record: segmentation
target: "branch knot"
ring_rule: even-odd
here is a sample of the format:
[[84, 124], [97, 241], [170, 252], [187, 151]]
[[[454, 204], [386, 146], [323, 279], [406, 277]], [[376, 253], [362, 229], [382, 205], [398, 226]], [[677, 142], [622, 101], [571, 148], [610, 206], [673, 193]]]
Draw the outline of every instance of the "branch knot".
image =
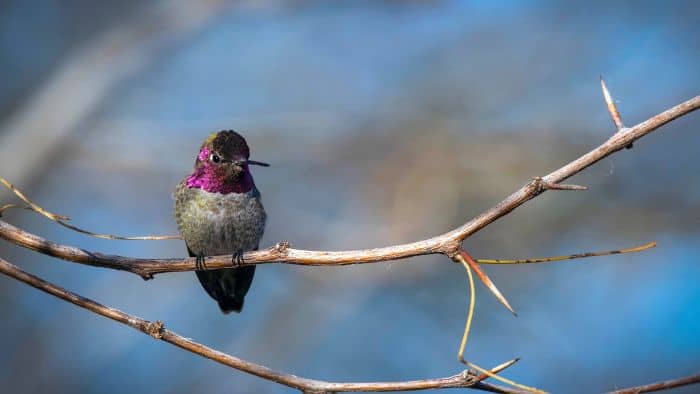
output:
[[545, 182], [542, 177], [537, 176], [532, 179], [528, 186], [529, 186], [534, 189], [534, 195], [538, 195], [545, 191], [547, 189], [545, 186]]
[[164, 327], [164, 321], [157, 321], [155, 322], [147, 322], [144, 326], [144, 331], [150, 336], [155, 339], [162, 339], [163, 335]]
[[286, 241], [281, 241], [276, 244], [273, 248], [278, 254], [285, 254], [286, 256], [287, 249], [291, 248], [290, 247], [290, 243], [289, 242], [285, 240]]
[[465, 370], [461, 372], [459, 376], [460, 376], [462, 380], [465, 385], [471, 385], [475, 383], [477, 379], [478, 375], [475, 370], [469, 369], [465, 369]]
[[572, 190], [576, 191], [583, 190], [588, 190], [587, 186], [576, 185], [572, 184], [565, 184], [548, 182], [541, 177], [534, 177], [530, 184], [534, 187], [534, 191], [535, 195], [539, 195], [546, 190]]
[[147, 271], [139, 270], [138, 271], [134, 271], [145, 281], [152, 280], [154, 277], [153, 273]]

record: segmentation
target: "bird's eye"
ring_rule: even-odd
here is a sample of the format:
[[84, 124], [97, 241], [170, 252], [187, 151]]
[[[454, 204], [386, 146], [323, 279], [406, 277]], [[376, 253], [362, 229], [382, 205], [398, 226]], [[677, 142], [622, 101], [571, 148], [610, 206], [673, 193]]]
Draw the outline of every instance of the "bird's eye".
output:
[[212, 161], [214, 163], [219, 163], [221, 160], [219, 156], [217, 154], [213, 153], [210, 156], [210, 161]]

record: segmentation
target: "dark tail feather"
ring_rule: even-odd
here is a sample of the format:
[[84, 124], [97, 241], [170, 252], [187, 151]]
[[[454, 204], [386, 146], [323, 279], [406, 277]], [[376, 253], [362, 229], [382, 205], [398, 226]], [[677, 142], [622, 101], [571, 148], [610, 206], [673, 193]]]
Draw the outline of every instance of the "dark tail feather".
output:
[[228, 314], [231, 312], [241, 313], [244, 303], [244, 298], [239, 298], [234, 296], [232, 297], [225, 297], [217, 300], [219, 306], [221, 310], [224, 314]]
[[[245, 297], [252, 283], [256, 265], [236, 268], [199, 271], [195, 271], [197, 277], [201, 285], [212, 298], [217, 301], [221, 311], [225, 314], [232, 312], [241, 313], [244, 303]], [[191, 258], [196, 256], [188, 246], [187, 249]]]
[[240, 312], [243, 308], [245, 296], [250, 288], [255, 272], [255, 266], [245, 266], [247, 267], [200, 271], [195, 272], [202, 286], [212, 298], [218, 302], [220, 308], [223, 313]]

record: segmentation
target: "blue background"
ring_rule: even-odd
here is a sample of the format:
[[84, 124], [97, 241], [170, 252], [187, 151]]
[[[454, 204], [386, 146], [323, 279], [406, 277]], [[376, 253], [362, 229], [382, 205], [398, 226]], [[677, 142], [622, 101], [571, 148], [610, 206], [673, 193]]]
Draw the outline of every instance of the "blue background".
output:
[[[128, 2], [97, 5], [88, 1], [60, 2], [7, 0], [0, 8], [0, 172], [48, 210], [70, 216], [75, 224], [96, 231], [125, 235], [174, 234], [171, 191], [190, 170], [200, 143], [210, 132], [232, 128], [246, 135], [254, 158], [272, 163], [272, 168], [253, 168], [269, 217], [262, 248], [286, 239], [296, 248], [327, 250], [375, 247], [425, 238], [452, 229], [501, 200], [534, 176], [545, 174], [603, 142], [614, 130], [601, 97], [598, 78], [603, 73], [629, 126], [697, 94], [700, 86], [700, 9], [696, 2], [625, 2], [615, 3], [396, 1], [354, 2]], [[464, 246], [477, 258], [533, 257], [628, 247], [657, 239], [659, 247], [646, 252], [545, 265], [484, 267], [520, 315], [515, 319], [478, 283], [477, 309], [466, 357], [484, 367], [523, 357], [505, 376], [554, 392], [583, 393], [603, 391], [687, 375], [700, 369], [699, 256], [700, 214], [700, 116], [691, 113], [570, 180], [591, 187], [587, 192], [548, 192], [468, 239]], [[306, 377], [338, 381], [402, 380], [453, 375], [463, 369], [455, 358], [466, 314], [467, 290], [464, 269], [437, 255], [382, 264], [325, 269], [271, 264], [259, 267], [243, 314], [223, 316], [190, 273], [160, 275], [148, 283], [131, 274], [66, 263], [1, 242], [0, 257], [84, 296], [151, 320], [163, 320], [172, 331], [239, 357]], [[252, 393], [292, 391], [191, 355], [6, 278], [0, 278], [0, 386], [11, 392], [223, 392]], [[128, 242], [98, 240], [75, 234], [28, 212], [9, 212], [4, 219], [55, 241], [107, 253], [146, 257], [185, 257], [182, 241]]]

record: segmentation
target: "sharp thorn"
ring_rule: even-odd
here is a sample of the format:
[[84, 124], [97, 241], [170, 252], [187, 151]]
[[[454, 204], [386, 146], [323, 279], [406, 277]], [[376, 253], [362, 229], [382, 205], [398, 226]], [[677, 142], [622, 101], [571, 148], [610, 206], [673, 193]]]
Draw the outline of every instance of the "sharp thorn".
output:
[[501, 304], [507, 309], [517, 318], [517, 314], [511, 306], [507, 300], [498, 289], [493, 282], [488, 276], [481, 268], [466, 251], [460, 249], [459, 254], [469, 265], [471, 267], [482, 282], [492, 293]]
[[609, 112], [613, 122], [615, 126], [618, 131], [625, 127], [621, 119], [621, 117], [616, 105], [614, 102], [612, 97], [601, 74], [600, 80], [602, 92]]

